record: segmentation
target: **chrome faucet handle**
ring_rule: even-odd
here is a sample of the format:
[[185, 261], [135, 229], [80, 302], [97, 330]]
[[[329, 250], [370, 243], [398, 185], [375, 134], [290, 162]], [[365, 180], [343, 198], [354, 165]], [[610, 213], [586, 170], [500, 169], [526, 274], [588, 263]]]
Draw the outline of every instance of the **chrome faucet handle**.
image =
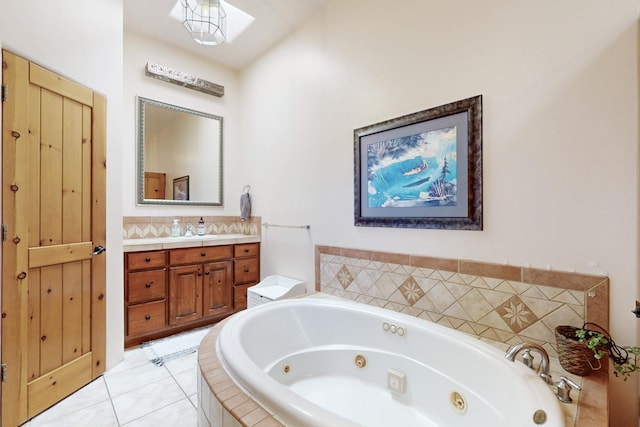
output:
[[562, 402], [566, 403], [570, 403], [574, 400], [570, 396], [571, 389], [581, 390], [581, 387], [573, 381], [565, 376], [561, 376], [557, 384], [556, 382], [557, 390], [556, 395], [558, 399]]
[[542, 370], [540, 370], [539, 375], [542, 380], [546, 382], [545, 383], [549, 385], [553, 385], [553, 382], [552, 375], [549, 373], [542, 372]]
[[534, 369], [534, 357], [531, 353], [530, 349], [527, 349], [523, 350], [522, 358], [522, 362], [528, 367], [532, 369]]

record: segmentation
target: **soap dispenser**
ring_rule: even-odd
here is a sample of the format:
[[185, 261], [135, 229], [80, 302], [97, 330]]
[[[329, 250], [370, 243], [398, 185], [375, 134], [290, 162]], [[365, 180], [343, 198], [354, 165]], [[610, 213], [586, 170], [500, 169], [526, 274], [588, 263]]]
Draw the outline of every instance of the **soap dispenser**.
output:
[[180, 237], [181, 230], [180, 228], [179, 221], [178, 219], [174, 219], [173, 222], [171, 229], [171, 236], [174, 237]]
[[198, 222], [197, 231], [197, 235], [199, 236], [203, 236], [207, 233], [206, 232], [205, 224], [203, 218], [202, 216]]

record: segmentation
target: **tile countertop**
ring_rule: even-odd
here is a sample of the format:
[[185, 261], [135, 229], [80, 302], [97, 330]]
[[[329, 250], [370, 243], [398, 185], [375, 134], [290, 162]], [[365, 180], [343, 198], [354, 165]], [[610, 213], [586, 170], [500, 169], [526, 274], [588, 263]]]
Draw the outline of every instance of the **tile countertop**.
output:
[[233, 244], [252, 243], [261, 242], [260, 235], [232, 234], [218, 234], [212, 235], [186, 237], [165, 237], [153, 238], [123, 239], [123, 252], [133, 252], [153, 250], [181, 248], [227, 245]]

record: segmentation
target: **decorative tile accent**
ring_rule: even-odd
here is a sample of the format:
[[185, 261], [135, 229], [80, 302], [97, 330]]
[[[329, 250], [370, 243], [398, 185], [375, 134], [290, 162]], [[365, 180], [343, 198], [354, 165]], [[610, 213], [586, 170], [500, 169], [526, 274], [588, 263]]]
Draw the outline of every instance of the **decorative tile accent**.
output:
[[399, 289], [409, 305], [412, 306], [418, 300], [424, 296], [424, 292], [413, 277], [409, 275], [409, 278], [403, 282]]
[[[164, 237], [170, 237], [171, 225], [174, 219], [178, 219], [182, 227], [189, 223], [192, 224], [195, 230], [200, 216], [193, 217], [123, 217], [123, 239], [134, 239]], [[207, 234], [240, 234], [261, 235], [261, 217], [252, 217], [247, 221], [241, 221], [239, 217], [227, 216], [203, 216]]]
[[608, 328], [608, 301], [609, 279], [605, 277], [499, 265], [463, 260], [455, 260], [322, 246], [316, 246], [316, 289], [326, 293], [412, 315], [486, 339], [512, 345], [520, 341], [531, 341], [544, 346], [552, 356], [556, 356], [555, 327], [561, 324], [580, 326], [587, 319]]
[[353, 278], [350, 273], [346, 266], [343, 265], [338, 272], [336, 276], [337, 279], [340, 283], [344, 289], [347, 289], [349, 285], [353, 282]]
[[527, 327], [539, 320], [522, 300], [516, 295], [515, 295], [506, 302], [497, 308], [496, 311], [505, 321], [514, 333], [518, 333]]

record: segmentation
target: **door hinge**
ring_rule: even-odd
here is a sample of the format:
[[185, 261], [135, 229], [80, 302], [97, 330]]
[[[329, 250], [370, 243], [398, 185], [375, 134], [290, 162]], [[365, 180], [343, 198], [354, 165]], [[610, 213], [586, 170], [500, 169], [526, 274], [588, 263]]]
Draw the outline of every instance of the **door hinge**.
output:
[[6, 84], [2, 84], [1, 89], [1, 102], [7, 102], [8, 100], [8, 85]]
[[4, 382], [6, 381], [7, 373], [7, 364], [1, 364], [1, 381]]
[[2, 241], [6, 241], [8, 236], [8, 228], [6, 224], [2, 224], [1, 226], [1, 230], [2, 236], [1, 235]]

